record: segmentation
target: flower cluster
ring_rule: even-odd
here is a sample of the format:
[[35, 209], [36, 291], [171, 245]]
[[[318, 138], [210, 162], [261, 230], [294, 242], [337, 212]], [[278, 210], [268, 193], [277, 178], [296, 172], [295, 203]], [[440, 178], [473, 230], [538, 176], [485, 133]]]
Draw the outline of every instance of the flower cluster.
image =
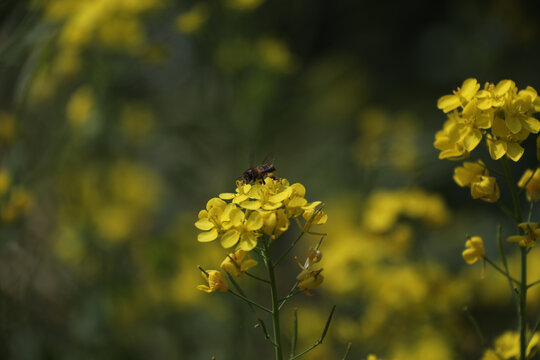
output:
[[488, 171], [484, 166], [482, 162], [477, 163], [469, 162], [464, 162], [462, 167], [455, 168], [453, 177], [455, 182], [462, 187], [470, 187], [471, 191], [471, 195], [473, 199], [480, 199], [487, 202], [496, 202], [500, 196], [500, 191], [495, 178], [490, 176]]
[[[263, 182], [252, 184], [238, 181], [235, 193], [223, 193], [207, 202], [206, 209], [200, 211], [195, 226], [202, 231], [198, 236], [198, 242], [210, 242], [219, 238], [223, 247], [228, 249], [236, 245], [236, 250], [250, 251], [257, 246], [258, 238], [265, 234], [273, 241], [280, 236], [289, 228], [291, 219], [295, 219], [304, 232], [309, 232], [311, 225], [325, 224], [327, 216], [321, 209], [321, 201], [309, 202], [305, 198], [306, 188], [300, 183], [291, 184], [285, 179], [275, 179], [267, 177]], [[304, 218], [304, 225], [299, 219]]]
[[535, 89], [529, 86], [519, 91], [512, 80], [503, 80], [496, 84], [486, 83], [482, 91], [476, 79], [469, 78], [451, 95], [442, 96], [438, 101], [437, 107], [448, 114], [448, 118], [442, 130], [436, 133], [434, 146], [441, 151], [439, 158], [444, 159], [456, 160], [467, 158], [480, 142], [485, 139], [491, 157], [495, 160], [499, 159], [505, 155], [514, 161], [519, 161], [524, 151], [520, 144], [532, 133], [537, 134], [540, 130], [540, 121], [531, 116], [540, 110], [540, 99]]

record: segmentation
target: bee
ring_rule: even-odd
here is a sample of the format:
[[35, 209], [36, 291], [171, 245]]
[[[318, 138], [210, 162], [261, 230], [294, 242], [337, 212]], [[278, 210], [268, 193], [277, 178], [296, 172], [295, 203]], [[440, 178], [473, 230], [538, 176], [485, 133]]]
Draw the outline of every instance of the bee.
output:
[[273, 162], [268, 163], [264, 163], [260, 165], [253, 167], [249, 168], [243, 172], [242, 176], [243, 180], [247, 183], [253, 183], [259, 181], [264, 181], [264, 177], [274, 177], [272, 173], [275, 169]]

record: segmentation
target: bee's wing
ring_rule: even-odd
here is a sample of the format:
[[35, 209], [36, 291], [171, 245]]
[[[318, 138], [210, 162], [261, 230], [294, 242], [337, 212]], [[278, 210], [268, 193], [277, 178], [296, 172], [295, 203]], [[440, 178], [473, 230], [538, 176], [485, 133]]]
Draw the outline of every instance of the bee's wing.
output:
[[270, 153], [266, 155], [261, 164], [269, 164], [273, 165], [275, 161], [275, 156], [273, 152], [270, 152]]

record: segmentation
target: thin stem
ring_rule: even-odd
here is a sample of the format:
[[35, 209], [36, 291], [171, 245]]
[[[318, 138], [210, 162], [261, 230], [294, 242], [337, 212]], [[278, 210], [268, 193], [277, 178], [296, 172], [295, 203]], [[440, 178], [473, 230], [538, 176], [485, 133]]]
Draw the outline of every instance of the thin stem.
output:
[[230, 289], [229, 288], [228, 292], [233, 295], [254, 306], [261, 310], [262, 310], [268, 313], [272, 313], [273, 312], [269, 309], [251, 300], [246, 297], [241, 295]]
[[521, 359], [524, 360], [526, 359], [526, 350], [528, 342], [526, 338], [526, 330], [527, 326], [526, 321], [526, 306], [527, 292], [528, 288], [526, 283], [527, 281], [527, 249], [521, 246], [521, 275], [520, 298], [520, 316], [519, 320], [520, 330], [520, 349]]
[[[519, 293], [519, 308], [518, 325], [520, 336], [520, 360], [526, 360], [526, 350], [527, 346], [526, 331], [527, 326], [526, 321], [526, 316], [527, 284], [527, 255], [528, 253], [526, 248], [520, 247], [521, 255], [521, 273]], [[521, 213], [521, 209], [515, 182], [513, 179], [508, 163], [508, 159], [504, 156], [503, 161], [507, 180], [511, 193], [514, 206], [514, 212], [516, 216], [516, 220], [521, 223], [523, 218]], [[519, 228], [520, 235], [523, 235], [523, 230]]]
[[528, 284], [528, 286], [526, 287], [530, 288], [538, 284], [540, 284], [540, 280], [536, 280], [538, 281], [534, 281], [533, 283]]
[[[510, 274], [507, 261], [504, 250], [501, 233], [501, 225], [499, 224], [497, 228], [497, 239], [499, 255], [500, 255], [506, 274], [510, 275]], [[519, 302], [516, 295], [515, 289], [509, 276], [507, 276], [509, 287], [516, 306], [516, 313], [519, 313]]]
[[286, 301], [293, 297], [302, 292], [302, 290], [297, 290], [295, 291], [289, 292], [289, 294], [284, 298], [279, 300], [280, 306], [279, 304], [279, 309], [281, 309], [283, 305], [284, 305]]
[[520, 282], [509, 275], [506, 271], [502, 269], [497, 265], [490, 259], [487, 257], [485, 257], [486, 262], [503, 275], [508, 278], [508, 280], [514, 283], [519, 286], [520, 286]]
[[484, 337], [481, 330], [479, 325], [475, 318], [473, 317], [471, 313], [467, 307], [464, 307], [464, 312], [468, 320], [470, 321], [474, 328], [480, 340], [480, 343], [483, 347], [484, 343]]
[[288, 254], [294, 247], [301, 238], [301, 237], [306, 233], [302, 231], [296, 239], [291, 243], [287, 249], [278, 259], [275, 263], [274, 265], [277, 266]]
[[281, 344], [280, 326], [279, 305], [278, 298], [277, 289], [274, 270], [274, 265], [271, 260], [270, 249], [267, 243], [263, 243], [264, 245], [263, 260], [268, 272], [271, 289], [272, 305], [272, 309], [270, 312], [272, 316], [274, 334], [274, 338], [275, 360], [282, 360], [283, 356]]
[[274, 347], [275, 345], [275, 344], [272, 340], [269, 335], [265, 324], [263, 320], [259, 318], [257, 319], [259, 323], [255, 325], [255, 327], [260, 326], [262, 329], [266, 340], [267, 339]]
[[346, 360], [348, 356], [352, 346], [352, 342], [349, 342], [347, 346], [346, 352], [345, 353], [342, 359], [342, 360]]
[[298, 325], [297, 308], [294, 309], [293, 326], [293, 331], [291, 345], [291, 351], [290, 356], [292, 357], [294, 356], [296, 351], [297, 337], [298, 329]]
[[533, 211], [533, 204], [535, 203], [531, 202], [530, 201], [529, 211], [528, 215], [527, 222], [531, 222], [532, 215]]
[[243, 272], [248, 276], [253, 278], [257, 280], [265, 283], [270, 284], [270, 281], [267, 280], [250, 273], [247, 271]]
[[322, 333], [320, 338], [315, 342], [315, 344], [303, 351], [297, 355], [290, 358], [289, 359], [289, 360], [293, 360], [299, 358], [315, 348], [320, 345], [323, 341], [325, 337], [327, 332], [334, 313], [336, 306], [334, 305], [330, 313]]

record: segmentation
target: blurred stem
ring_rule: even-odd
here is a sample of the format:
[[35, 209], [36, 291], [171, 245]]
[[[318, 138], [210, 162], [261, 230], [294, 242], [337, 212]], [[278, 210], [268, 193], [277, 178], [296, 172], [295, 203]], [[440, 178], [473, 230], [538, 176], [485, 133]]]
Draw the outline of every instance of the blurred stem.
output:
[[280, 327], [280, 323], [279, 304], [274, 269], [274, 265], [271, 259], [270, 249], [269, 245], [265, 242], [263, 242], [264, 247], [263, 254], [263, 259], [265, 266], [267, 269], [271, 288], [272, 306], [272, 310], [271, 310], [273, 325], [274, 334], [274, 338], [275, 360], [283, 360], [283, 356], [281, 344]]
[[297, 340], [298, 327], [297, 308], [294, 309], [293, 326], [293, 331], [291, 345], [291, 350], [290, 357], [292, 357], [295, 355]]
[[512, 277], [506, 271], [502, 269], [486, 256], [484, 259], [485, 259], [488, 264], [489, 264], [495, 269], [503, 275], [508, 278], [509, 281], [514, 283], [518, 286], [520, 286], [520, 282]]
[[277, 266], [286, 256], [294, 247], [301, 238], [305, 233], [303, 230], [299, 235], [290, 245], [287, 249], [278, 259], [275, 263], [275, 266]]
[[320, 338], [317, 340], [315, 344], [298, 354], [298, 355], [290, 357], [289, 360], [293, 360], [299, 358], [312, 350], [321, 344], [322, 344], [327, 332], [335, 310], [336, 306], [334, 305], [330, 313], [322, 333]]
[[350, 352], [352, 346], [352, 342], [349, 342], [347, 346], [346, 351], [342, 359], [342, 360], [346, 360]]
[[[526, 321], [526, 308], [527, 292], [528, 288], [527, 283], [527, 256], [528, 252], [525, 247], [520, 247], [521, 255], [521, 274], [519, 290], [519, 306], [518, 325], [520, 336], [520, 360], [526, 360], [526, 353], [527, 343], [526, 330], [527, 326]], [[507, 157], [503, 157], [503, 162], [507, 180], [511, 193], [514, 206], [514, 212], [516, 220], [520, 223], [523, 221], [516, 184], [512, 176], [509, 166]], [[518, 228], [520, 235], [523, 235], [523, 229]]]
[[[501, 226], [502, 225], [498, 224], [497, 231], [497, 240], [499, 253], [506, 273], [510, 275], [510, 273], [502, 241], [501, 230]], [[516, 292], [511, 280], [510, 276], [508, 276], [507, 276], [509, 287], [516, 306], [516, 313], [519, 313], [519, 303]]]

